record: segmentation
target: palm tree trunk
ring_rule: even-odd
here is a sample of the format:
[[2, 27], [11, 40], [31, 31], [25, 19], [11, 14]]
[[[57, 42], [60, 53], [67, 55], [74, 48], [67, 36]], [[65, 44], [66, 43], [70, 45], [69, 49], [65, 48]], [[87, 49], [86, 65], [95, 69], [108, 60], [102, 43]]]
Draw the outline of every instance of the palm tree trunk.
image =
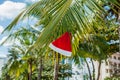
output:
[[30, 72], [29, 73], [29, 80], [32, 80], [32, 60], [33, 59], [29, 60], [29, 68]]
[[55, 54], [55, 59], [54, 72], [54, 79], [52, 80], [58, 80], [58, 76], [59, 68], [59, 60], [58, 53]]
[[[118, 37], [119, 35], [119, 54], [120, 52], [120, 24], [118, 30], [119, 32]], [[118, 22], [120, 23], [120, 8], [118, 11]]]
[[95, 80], [95, 67], [92, 59], [91, 59], [93, 70], [93, 79], [91, 80]]
[[39, 70], [38, 75], [38, 80], [41, 80], [42, 78], [42, 74], [43, 66], [42, 62], [43, 64], [42, 58], [41, 56], [40, 61], [39, 67], [38, 72]]
[[86, 59], [84, 59], [87, 65], [88, 70], [89, 74], [90, 80], [92, 80], [92, 78], [90, 68], [88, 63]]
[[29, 80], [29, 71], [27, 74], [27, 80]]
[[100, 76], [100, 72], [101, 66], [101, 59], [99, 62], [98, 69], [98, 73], [97, 80], [99, 80]]

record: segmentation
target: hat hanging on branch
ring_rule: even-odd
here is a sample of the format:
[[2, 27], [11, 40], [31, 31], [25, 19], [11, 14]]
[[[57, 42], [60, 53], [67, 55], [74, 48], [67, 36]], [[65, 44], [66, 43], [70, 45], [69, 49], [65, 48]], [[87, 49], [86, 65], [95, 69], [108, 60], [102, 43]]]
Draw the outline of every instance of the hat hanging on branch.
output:
[[49, 47], [55, 51], [63, 55], [67, 56], [71, 56], [72, 51], [71, 44], [71, 38], [72, 38], [70, 33], [69, 32], [65, 32], [64, 34], [59, 37], [59, 38], [55, 40], [51, 43], [50, 43]]

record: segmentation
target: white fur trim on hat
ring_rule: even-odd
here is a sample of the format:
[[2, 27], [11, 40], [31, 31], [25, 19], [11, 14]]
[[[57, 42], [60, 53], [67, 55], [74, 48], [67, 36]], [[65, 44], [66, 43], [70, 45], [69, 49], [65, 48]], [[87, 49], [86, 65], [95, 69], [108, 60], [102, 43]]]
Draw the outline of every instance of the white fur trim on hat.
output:
[[71, 56], [71, 54], [72, 52], [61, 49], [55, 46], [51, 43], [50, 43], [49, 47], [55, 51], [63, 55], [67, 56]]

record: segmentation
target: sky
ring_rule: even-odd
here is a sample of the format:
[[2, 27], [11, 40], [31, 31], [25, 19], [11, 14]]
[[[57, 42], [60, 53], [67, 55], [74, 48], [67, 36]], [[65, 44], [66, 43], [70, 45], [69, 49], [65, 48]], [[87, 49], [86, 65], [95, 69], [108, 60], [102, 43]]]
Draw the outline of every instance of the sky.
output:
[[[36, 1], [39, 1], [37, 0], [0, 0], [0, 44], [1, 43], [7, 38], [8, 34], [3, 34], [5, 35], [1, 34], [1, 33], [5, 28], [5, 26], [6, 28], [8, 24], [9, 25], [11, 21], [16, 17], [14, 16], [17, 16], [22, 10], [23, 9], [26, 7], [27, 3], [32, 3]], [[12, 44], [12, 42], [10, 42], [5, 44], [1, 46], [0, 47], [0, 57], [3, 56], [7, 55], [8, 53], [8, 49]]]

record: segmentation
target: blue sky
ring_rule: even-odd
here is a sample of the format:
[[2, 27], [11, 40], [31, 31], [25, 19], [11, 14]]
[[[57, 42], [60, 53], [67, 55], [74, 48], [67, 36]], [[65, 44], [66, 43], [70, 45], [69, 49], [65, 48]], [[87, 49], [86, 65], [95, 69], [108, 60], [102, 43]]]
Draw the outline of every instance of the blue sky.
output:
[[[16, 16], [18, 15], [16, 14], [19, 14], [21, 10], [25, 7], [26, 7], [26, 4], [32, 2], [39, 1], [37, 0], [0, 0], [0, 44], [4, 39], [5, 41], [5, 38], [9, 35], [7, 34], [1, 35], [1, 33], [5, 28], [15, 17]], [[0, 47], [0, 56], [2, 56], [8, 54], [8, 49], [11, 44], [12, 46], [12, 42], [7, 43], [5, 45], [1, 46]]]

